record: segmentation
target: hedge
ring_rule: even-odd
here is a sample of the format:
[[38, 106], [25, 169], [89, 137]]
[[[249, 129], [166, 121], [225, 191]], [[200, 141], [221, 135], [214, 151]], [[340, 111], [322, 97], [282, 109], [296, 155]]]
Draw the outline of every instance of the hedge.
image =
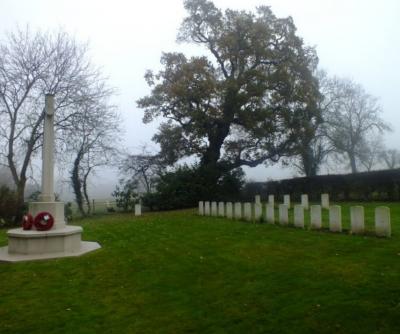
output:
[[349, 174], [327, 175], [321, 175], [313, 177], [303, 177], [265, 182], [253, 182], [247, 183], [243, 191], [243, 197], [247, 200], [253, 200], [256, 194], [260, 194], [263, 200], [266, 200], [268, 194], [274, 194], [277, 200], [282, 200], [284, 194], [290, 194], [293, 201], [300, 201], [300, 194], [308, 194], [311, 201], [319, 201], [321, 193], [328, 193], [331, 199], [337, 201], [395, 201], [400, 200], [400, 169], [393, 169], [391, 170], [386, 170]]

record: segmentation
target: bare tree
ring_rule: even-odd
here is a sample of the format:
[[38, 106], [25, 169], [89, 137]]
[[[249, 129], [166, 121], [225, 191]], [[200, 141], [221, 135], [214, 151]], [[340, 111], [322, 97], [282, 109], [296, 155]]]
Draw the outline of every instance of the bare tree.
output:
[[331, 86], [336, 97], [325, 113], [325, 133], [335, 151], [339, 154], [347, 156], [352, 173], [358, 172], [357, 161], [361, 160], [363, 156], [367, 138], [375, 132], [382, 133], [391, 129], [381, 118], [381, 109], [376, 98], [366, 93], [362, 86], [357, 84], [350, 80], [334, 78], [331, 82]]
[[87, 88], [97, 84], [99, 70], [91, 65], [87, 55], [87, 45], [78, 43], [66, 33], [62, 31], [53, 33], [37, 31], [33, 33], [28, 26], [25, 30], [19, 29], [14, 33], [7, 34], [5, 39], [0, 44], [0, 161], [5, 161], [5, 165], [9, 168], [17, 191], [19, 208], [16, 214], [16, 221], [21, 216], [24, 200], [24, 191], [28, 175], [28, 168], [32, 158], [37, 154], [42, 142], [44, 107], [44, 94], [49, 93], [56, 95], [55, 118], [56, 131], [71, 125], [71, 118], [80, 111], [74, 108], [86, 98], [95, 99], [95, 96], [86, 96], [82, 93], [97, 91]]
[[359, 163], [368, 171], [375, 169], [380, 166], [379, 160], [385, 150], [383, 144], [383, 137], [378, 134], [373, 136], [369, 136], [369, 138], [366, 138], [364, 142], [360, 146], [358, 158]]
[[314, 76], [318, 79], [320, 96], [317, 100], [317, 107], [320, 113], [318, 118], [304, 118], [303, 121], [309, 124], [306, 126], [302, 127], [302, 131], [299, 131], [297, 136], [298, 144], [295, 154], [284, 161], [285, 165], [292, 165], [299, 173], [309, 177], [317, 175], [323, 163], [326, 162], [327, 157], [333, 152], [333, 148], [326, 135], [326, 130], [325, 117], [330, 107], [335, 101], [337, 98], [336, 93], [332, 86], [332, 83], [325, 70], [316, 70]]
[[380, 157], [383, 161], [387, 169], [394, 169], [399, 167], [400, 165], [400, 154], [399, 150], [395, 149], [386, 149], [381, 152]]
[[109, 103], [109, 98], [113, 94], [113, 90], [108, 88], [103, 84], [95, 87], [98, 92], [90, 95], [95, 95], [97, 99], [87, 99], [81, 102], [77, 107], [79, 112], [74, 115], [71, 120], [75, 127], [68, 127], [62, 133], [64, 140], [63, 150], [66, 160], [72, 161], [70, 176], [71, 183], [75, 196], [75, 200], [82, 215], [90, 214], [92, 209], [88, 191], [88, 187], [89, 177], [94, 174], [98, 168], [107, 165], [117, 165], [119, 160], [119, 154], [117, 146], [120, 141], [120, 118], [115, 107]]
[[158, 154], [153, 154], [150, 150], [147, 145], [143, 145], [140, 149], [140, 153], [136, 154], [131, 154], [127, 155], [125, 159], [123, 159], [120, 165], [120, 170], [125, 176], [131, 180], [135, 180], [140, 187], [145, 190], [146, 193], [151, 193], [154, 189], [157, 178], [161, 171], [164, 167], [162, 160]]

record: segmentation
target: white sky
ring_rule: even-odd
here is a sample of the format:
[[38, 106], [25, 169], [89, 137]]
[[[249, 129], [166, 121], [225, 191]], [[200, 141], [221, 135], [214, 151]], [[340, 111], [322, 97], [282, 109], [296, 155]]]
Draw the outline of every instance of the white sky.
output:
[[[8, 31], [13, 30], [17, 25], [24, 26], [28, 24], [33, 28], [50, 29], [62, 27], [81, 41], [89, 41], [93, 62], [103, 68], [104, 72], [110, 79], [110, 84], [116, 87], [119, 93], [116, 102], [124, 118], [126, 145], [132, 149], [143, 143], [149, 142], [156, 130], [157, 124], [144, 125], [141, 121], [143, 112], [136, 107], [136, 100], [150, 92], [142, 76], [146, 69], [158, 69], [161, 51], [181, 51], [194, 53], [203, 51], [175, 43], [177, 31], [185, 14], [182, 0], [149, 0], [145, 1], [125, 0], [0, 0], [0, 38]], [[387, 145], [395, 148], [400, 140], [399, 110], [397, 100], [400, 94], [400, 71], [398, 62], [400, 58], [400, 0], [394, 0], [300, 0], [245, 0], [214, 0], [216, 7], [254, 10], [257, 5], [269, 5], [277, 16], [292, 16], [300, 34], [307, 44], [316, 46], [321, 67], [326, 69], [329, 74], [349, 77], [362, 84], [369, 93], [380, 98], [384, 119], [393, 126], [394, 132], [386, 136]], [[280, 178], [292, 175], [291, 171], [276, 167], [272, 168], [259, 167], [247, 171], [248, 177], [253, 179]]]

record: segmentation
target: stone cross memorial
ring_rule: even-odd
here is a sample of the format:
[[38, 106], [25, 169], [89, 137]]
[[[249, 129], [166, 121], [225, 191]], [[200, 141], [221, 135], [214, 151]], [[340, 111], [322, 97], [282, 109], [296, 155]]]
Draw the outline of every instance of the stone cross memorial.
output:
[[[71, 226], [66, 224], [64, 216], [64, 203], [55, 201], [54, 188], [54, 95], [48, 94], [45, 97], [44, 126], [42, 160], [42, 169], [41, 192], [38, 202], [29, 202], [29, 214], [24, 216], [23, 223], [24, 228], [20, 228], [12, 229], [7, 232], [8, 240], [8, 246], [0, 248], [0, 261], [5, 262], [14, 262], [74, 256], [78, 256], [94, 250], [101, 247], [97, 242], [87, 242], [81, 241], [82, 227], [78, 226]], [[42, 228], [45, 224], [47, 228]]]

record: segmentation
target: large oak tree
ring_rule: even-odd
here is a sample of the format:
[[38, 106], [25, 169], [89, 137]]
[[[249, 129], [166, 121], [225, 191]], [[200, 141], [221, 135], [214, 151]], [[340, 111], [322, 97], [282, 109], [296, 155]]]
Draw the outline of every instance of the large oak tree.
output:
[[201, 166], [220, 171], [227, 171], [242, 166], [253, 167], [292, 154], [296, 149], [298, 134], [310, 126], [318, 115], [317, 101], [318, 97], [318, 85], [312, 73], [317, 65], [317, 58], [314, 48], [304, 46], [302, 39], [297, 36], [292, 18], [277, 18], [268, 6], [259, 7], [255, 13], [228, 9], [224, 13], [208, 0], [185, 0], [184, 5], [188, 13], [182, 24], [177, 41], [193, 43], [204, 47], [208, 52], [208, 56], [187, 57], [181, 53], [164, 53], [161, 58], [162, 70], [157, 73], [147, 71], [145, 78], [152, 89], [150, 95], [138, 100], [138, 106], [144, 109], [144, 122], [149, 122], [160, 115], [166, 119], [153, 139], [160, 144], [162, 156], [166, 162], [172, 164], [181, 158], [189, 156], [198, 156]]

